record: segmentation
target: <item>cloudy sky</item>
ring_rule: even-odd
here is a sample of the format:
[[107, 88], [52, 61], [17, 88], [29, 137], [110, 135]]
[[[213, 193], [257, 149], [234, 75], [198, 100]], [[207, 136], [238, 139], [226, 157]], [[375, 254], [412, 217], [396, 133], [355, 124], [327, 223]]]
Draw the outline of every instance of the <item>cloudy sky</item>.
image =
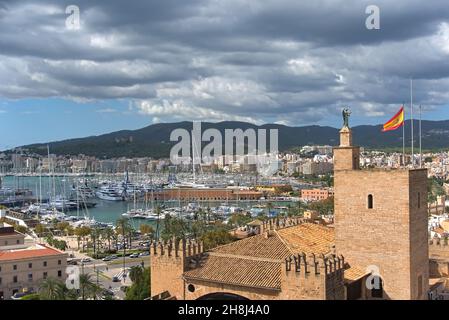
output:
[[[370, 1], [352, 0], [289, 0], [207, 0], [122, 1], [62, 0], [0, 1], [0, 149], [35, 142], [98, 134], [121, 129], [136, 129], [152, 123], [188, 120], [222, 121], [231, 120], [292, 125], [314, 124], [339, 126], [342, 106], [349, 105], [353, 111], [352, 124], [378, 124], [386, 121], [398, 110], [400, 105], [410, 101], [410, 78], [414, 78], [414, 103], [424, 105], [424, 119], [449, 119], [449, 8], [447, 0], [429, 0], [423, 5], [421, 0]], [[368, 30], [365, 25], [367, 6], [375, 4], [380, 8], [380, 30]], [[77, 31], [66, 27], [66, 8], [71, 4], [80, 8], [80, 27]]]

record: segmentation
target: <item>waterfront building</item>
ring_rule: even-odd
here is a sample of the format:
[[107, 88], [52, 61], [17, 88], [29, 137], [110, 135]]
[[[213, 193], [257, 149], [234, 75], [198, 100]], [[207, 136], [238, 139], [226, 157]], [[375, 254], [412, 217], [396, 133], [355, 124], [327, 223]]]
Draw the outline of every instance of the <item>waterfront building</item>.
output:
[[4, 223], [0, 223], [0, 300], [9, 300], [15, 293], [30, 292], [37, 292], [40, 282], [44, 279], [51, 277], [65, 282], [66, 277], [67, 254], [63, 252], [43, 244], [35, 243], [33, 239], [27, 239], [25, 235], [14, 230], [12, 226]]
[[251, 190], [245, 190], [226, 188], [169, 188], [171, 189], [166, 189], [149, 193], [146, 196], [148, 200], [163, 201], [177, 200], [184, 201], [222, 201], [257, 200], [264, 196], [262, 192]]

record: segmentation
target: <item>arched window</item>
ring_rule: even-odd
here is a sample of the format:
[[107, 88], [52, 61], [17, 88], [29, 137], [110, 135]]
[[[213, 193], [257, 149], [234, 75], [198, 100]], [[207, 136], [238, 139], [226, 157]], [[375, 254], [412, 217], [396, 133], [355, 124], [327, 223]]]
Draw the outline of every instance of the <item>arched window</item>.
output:
[[373, 209], [373, 196], [374, 195], [370, 194], [368, 196], [368, 209]]

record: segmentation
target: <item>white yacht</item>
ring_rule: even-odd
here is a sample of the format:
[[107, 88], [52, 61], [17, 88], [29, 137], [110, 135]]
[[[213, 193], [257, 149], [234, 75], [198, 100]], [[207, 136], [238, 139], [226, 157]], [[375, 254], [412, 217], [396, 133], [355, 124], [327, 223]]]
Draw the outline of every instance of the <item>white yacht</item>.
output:
[[99, 199], [113, 201], [123, 201], [125, 200], [125, 196], [117, 191], [115, 188], [109, 187], [101, 187], [100, 189], [96, 191], [96, 195]]

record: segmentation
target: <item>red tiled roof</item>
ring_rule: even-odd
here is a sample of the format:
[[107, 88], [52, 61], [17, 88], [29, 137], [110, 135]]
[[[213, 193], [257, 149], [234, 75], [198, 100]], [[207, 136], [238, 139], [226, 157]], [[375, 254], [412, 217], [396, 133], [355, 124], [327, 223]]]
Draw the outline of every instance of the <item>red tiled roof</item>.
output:
[[10, 232], [0, 233], [0, 237], [7, 236], [16, 235], [20, 235], [22, 234], [15, 231]]
[[255, 287], [279, 290], [281, 286], [281, 271], [283, 260], [291, 255], [301, 253], [329, 254], [334, 240], [334, 229], [311, 223], [304, 223], [273, 231], [266, 237], [261, 234], [220, 246], [209, 251], [205, 257], [199, 262], [199, 266], [185, 272], [184, 279], [190, 279], [208, 281], [251, 287]]
[[47, 256], [52, 256], [64, 254], [64, 253], [55, 249], [41, 245], [39, 245], [43, 248], [30, 249], [26, 249], [10, 250], [0, 251], [0, 261], [15, 260], [34, 258], [38, 257]]
[[184, 273], [184, 278], [189, 279], [203, 280], [221, 283], [225, 283], [249, 287], [255, 287], [279, 290], [281, 286], [281, 267], [280, 263], [273, 261], [268, 261], [263, 259], [257, 260], [253, 260], [229, 256], [217, 256], [212, 254], [206, 257], [202, 267], [190, 270]]

